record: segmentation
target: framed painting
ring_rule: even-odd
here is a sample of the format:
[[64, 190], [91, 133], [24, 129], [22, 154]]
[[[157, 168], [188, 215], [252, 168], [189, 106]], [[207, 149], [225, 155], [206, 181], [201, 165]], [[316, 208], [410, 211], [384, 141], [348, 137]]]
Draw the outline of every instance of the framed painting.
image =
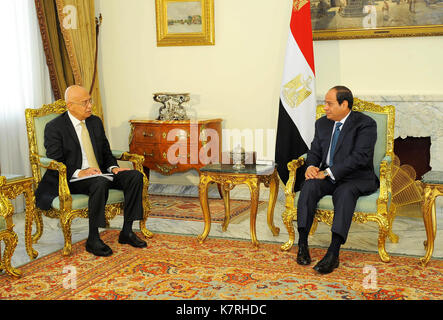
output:
[[[394, 37], [422, 36], [443, 35], [443, 0], [310, 0], [312, 28], [314, 40], [348, 39], [367, 38]], [[299, 2], [305, 0], [294, 0], [294, 5]]]
[[215, 45], [214, 16], [214, 0], [156, 0], [156, 15], [157, 37], [157, 46], [184, 46], [207, 45]]

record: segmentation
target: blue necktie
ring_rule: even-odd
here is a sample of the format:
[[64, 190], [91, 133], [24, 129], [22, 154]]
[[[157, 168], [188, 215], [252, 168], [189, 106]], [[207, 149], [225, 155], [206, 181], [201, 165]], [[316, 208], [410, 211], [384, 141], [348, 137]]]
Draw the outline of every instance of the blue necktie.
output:
[[329, 166], [331, 167], [333, 164], [333, 160], [335, 148], [340, 134], [340, 128], [342, 124], [341, 122], [337, 122], [336, 125], [333, 135], [330, 149]]

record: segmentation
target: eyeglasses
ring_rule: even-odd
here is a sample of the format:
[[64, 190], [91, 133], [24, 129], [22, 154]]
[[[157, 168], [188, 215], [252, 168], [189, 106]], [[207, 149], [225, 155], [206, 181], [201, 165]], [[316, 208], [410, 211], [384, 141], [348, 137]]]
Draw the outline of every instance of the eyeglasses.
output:
[[93, 105], [93, 101], [92, 98], [81, 102], [76, 102], [72, 101], [71, 103], [79, 105], [85, 108], [90, 104]]

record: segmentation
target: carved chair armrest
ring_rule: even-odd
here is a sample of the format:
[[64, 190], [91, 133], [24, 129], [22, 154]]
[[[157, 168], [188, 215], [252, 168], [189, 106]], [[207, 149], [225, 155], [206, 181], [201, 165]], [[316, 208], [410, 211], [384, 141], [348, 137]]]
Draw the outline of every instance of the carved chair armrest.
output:
[[65, 210], [71, 210], [72, 204], [72, 197], [68, 185], [66, 166], [62, 163], [50, 158], [45, 157], [33, 154], [31, 161], [44, 168], [58, 171], [59, 175], [59, 191], [60, 209]]
[[285, 187], [286, 205], [286, 207], [293, 207], [294, 205], [294, 201], [295, 195], [294, 190], [294, 186], [296, 179], [296, 170], [304, 164], [307, 156], [307, 154], [304, 154], [297, 159], [295, 159], [288, 163], [289, 177]]
[[116, 150], [112, 150], [112, 152], [114, 156], [117, 160], [124, 161], [128, 161], [132, 163], [134, 167], [134, 169], [143, 173], [143, 168], [144, 156]]
[[392, 167], [392, 158], [389, 156], [385, 156], [382, 160], [380, 164], [380, 191], [379, 200], [389, 201], [388, 200], [389, 194], [391, 194], [391, 189], [392, 179], [391, 175]]

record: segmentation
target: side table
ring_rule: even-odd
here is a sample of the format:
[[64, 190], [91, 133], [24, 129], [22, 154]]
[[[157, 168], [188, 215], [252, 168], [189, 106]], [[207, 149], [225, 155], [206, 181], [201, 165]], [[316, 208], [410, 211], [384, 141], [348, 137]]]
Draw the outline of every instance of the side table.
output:
[[[6, 178], [0, 175], [0, 271], [5, 270], [9, 274], [15, 277], [20, 277], [22, 273], [21, 271], [11, 266], [11, 259], [17, 245], [18, 237], [16, 233], [13, 229], [12, 217], [14, 210], [12, 205], [7, 197], [3, 194], [2, 188], [6, 183]], [[4, 241], [5, 247], [3, 254], [1, 251], [1, 241]]]
[[[7, 198], [11, 200], [16, 198], [19, 195], [23, 193], [25, 198], [25, 245], [27, 253], [31, 260], [37, 257], [38, 254], [37, 251], [32, 248], [32, 223], [34, 218], [35, 210], [35, 197], [33, 188], [34, 180], [32, 177], [26, 177], [18, 175], [10, 174], [5, 175], [6, 180], [6, 184], [2, 187], [2, 191]], [[37, 228], [38, 226], [38, 221], [36, 220]]]
[[200, 169], [199, 197], [204, 217], [205, 224], [203, 233], [198, 236], [199, 243], [203, 243], [210, 231], [211, 224], [211, 220], [208, 201], [208, 185], [213, 182], [217, 183], [222, 192], [225, 208], [225, 218], [223, 223], [222, 230], [226, 232], [230, 218], [229, 192], [237, 185], [242, 184], [247, 184], [250, 190], [251, 196], [250, 225], [251, 239], [254, 246], [259, 246], [256, 236], [256, 219], [259, 197], [259, 187], [261, 183], [270, 188], [270, 197], [268, 205], [267, 218], [267, 222], [270, 229], [274, 236], [278, 236], [280, 229], [274, 226], [273, 215], [274, 217], [274, 209], [277, 197], [279, 181], [276, 169], [274, 165], [246, 165], [244, 169], [235, 170], [231, 164], [210, 164]]
[[435, 198], [443, 195], [443, 171], [432, 171], [432, 170], [423, 175], [422, 181], [424, 188], [424, 199], [422, 208], [423, 218], [425, 226], [426, 231], [427, 239], [424, 243], [426, 251], [426, 253], [424, 257], [420, 259], [422, 265], [425, 266], [427, 265], [432, 255], [434, 248], [434, 242], [437, 230], [435, 201]]

